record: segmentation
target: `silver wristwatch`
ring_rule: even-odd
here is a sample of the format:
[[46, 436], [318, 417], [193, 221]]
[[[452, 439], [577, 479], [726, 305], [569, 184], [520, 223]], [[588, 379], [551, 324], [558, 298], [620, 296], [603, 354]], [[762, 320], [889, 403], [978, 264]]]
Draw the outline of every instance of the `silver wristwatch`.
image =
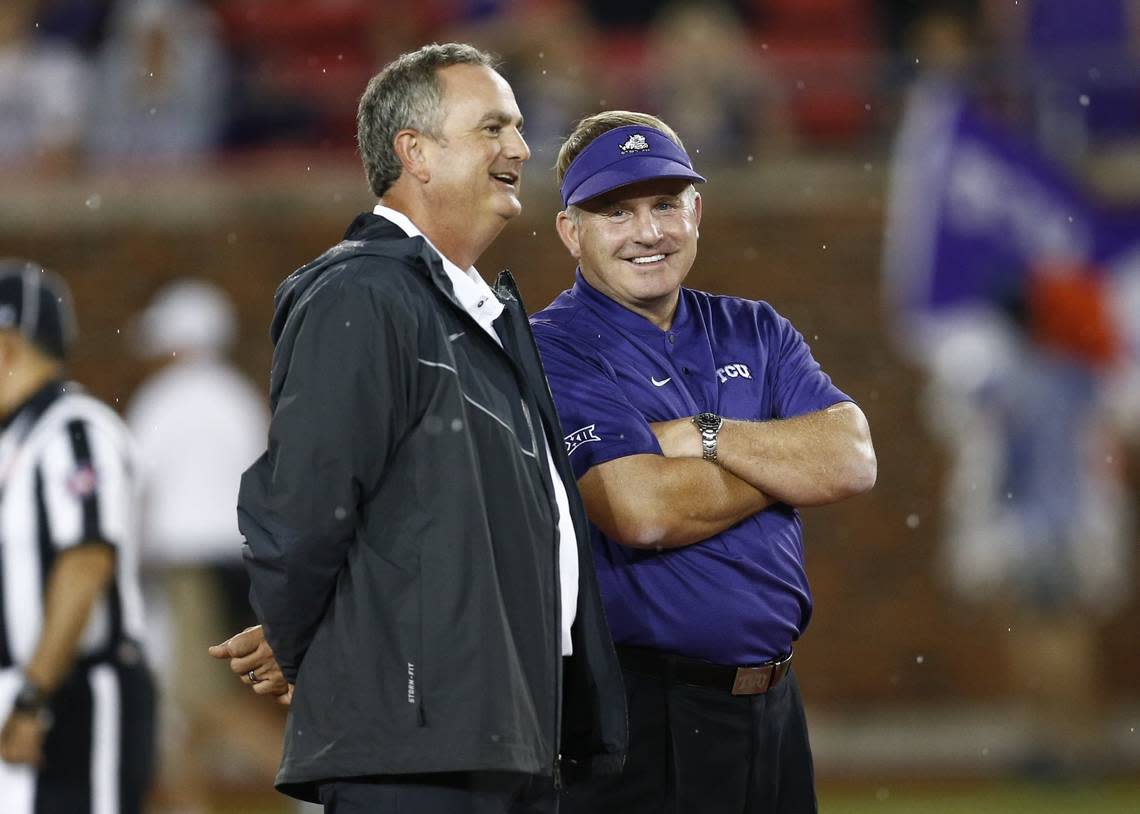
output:
[[697, 427], [701, 434], [701, 439], [704, 460], [717, 463], [717, 439], [724, 420], [720, 415], [710, 412], [702, 412], [692, 418], [692, 423]]

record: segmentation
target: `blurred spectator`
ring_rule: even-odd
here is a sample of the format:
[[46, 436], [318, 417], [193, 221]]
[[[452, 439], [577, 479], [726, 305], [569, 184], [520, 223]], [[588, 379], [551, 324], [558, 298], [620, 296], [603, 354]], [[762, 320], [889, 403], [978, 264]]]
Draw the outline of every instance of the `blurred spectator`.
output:
[[136, 0], [39, 0], [37, 19], [38, 24], [37, 33], [43, 37], [62, 40], [79, 50], [86, 56], [94, 55], [103, 40], [111, 14], [115, 7]]
[[99, 53], [87, 147], [91, 160], [97, 165], [128, 163], [180, 164], [199, 157], [216, 147], [222, 126], [226, 70], [213, 19], [207, 10], [191, 0], [138, 0], [120, 5], [112, 21], [110, 32]]
[[[188, 279], [171, 283], [159, 292], [141, 316], [136, 336], [141, 354], [167, 363], [140, 387], [127, 409], [127, 421], [138, 441], [144, 490], [143, 561], [148, 576], [146, 588], [154, 615], [168, 623], [153, 625], [153, 650], [166, 668], [162, 785], [170, 799], [186, 806], [202, 804], [226, 754], [225, 721], [240, 735], [252, 737], [250, 724], [235, 726], [233, 715], [244, 721], [247, 700], [201, 656], [208, 646], [252, 621], [248, 603], [248, 582], [241, 563], [241, 537], [237, 527], [235, 501], [241, 472], [258, 456], [266, 440], [268, 413], [260, 393], [224, 357], [236, 337], [236, 318], [232, 304], [221, 290], [206, 281]], [[279, 738], [271, 736], [260, 744], [260, 752], [277, 747]], [[267, 763], [280, 754], [263, 756]], [[242, 758], [259, 758], [257, 751]]]
[[738, 165], [766, 143], [785, 143], [792, 137], [785, 116], [783, 93], [774, 77], [765, 73], [752, 51], [751, 43], [739, 18], [723, 3], [674, 3], [659, 17], [649, 32], [648, 63], [645, 74], [649, 107], [685, 134], [688, 145], [705, 159]]
[[[600, 35], [592, 26], [579, 4], [569, 0], [514, 0], [512, 2], [457, 4], [457, 17], [440, 37], [444, 40], [470, 42], [498, 56], [502, 61], [501, 70], [514, 89], [520, 108], [525, 114], [526, 138], [533, 155], [532, 165], [545, 169], [553, 166], [558, 149], [570, 123], [598, 108], [600, 100], [608, 95], [597, 49]], [[615, 78], [627, 87], [632, 84], [629, 75]]]
[[1121, 477], [1120, 428], [1110, 421], [1112, 384], [1134, 376], [1140, 356], [1136, 289], [1140, 281], [1140, 221], [1108, 217], [1029, 142], [979, 113], [965, 86], [972, 51], [967, 26], [940, 12], [916, 23], [915, 51], [924, 70], [911, 88], [895, 150], [885, 252], [887, 294], [903, 347], [930, 374], [926, 405], [932, 429], [950, 447], [952, 462], [944, 500], [948, 573], [962, 595], [1014, 610], [1014, 618], [1004, 620], [1007, 664], [1015, 686], [1028, 702], [1035, 771], [1059, 772], [1085, 768], [1105, 757], [1098, 691], [1100, 672], [1096, 622], [1126, 599], [1132, 516]]
[[39, 39], [35, 35], [36, 0], [8, 0], [0, 6], [0, 170], [26, 169], [58, 175], [75, 167], [81, 137], [90, 70], [79, 53], [63, 42]]

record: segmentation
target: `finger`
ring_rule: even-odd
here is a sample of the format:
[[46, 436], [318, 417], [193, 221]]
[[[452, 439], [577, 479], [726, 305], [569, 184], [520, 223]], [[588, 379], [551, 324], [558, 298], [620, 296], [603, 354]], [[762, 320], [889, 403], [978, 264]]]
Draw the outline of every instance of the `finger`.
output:
[[266, 651], [258, 651], [246, 656], [239, 658], [232, 659], [230, 663], [231, 670], [236, 673], [244, 673], [261, 668], [266, 668], [275, 663], [273, 657]]
[[253, 685], [252, 689], [255, 694], [262, 695], [280, 695], [287, 691], [287, 687], [283, 685], [267, 681], [260, 681]]
[[218, 659], [227, 659], [233, 656], [229, 647], [229, 641], [209, 646], [208, 651], [209, 655]]
[[259, 625], [247, 628], [229, 640], [230, 650], [234, 656], [241, 657], [249, 655], [262, 648], [262, 646], [268, 647], [265, 643], [262, 627]]

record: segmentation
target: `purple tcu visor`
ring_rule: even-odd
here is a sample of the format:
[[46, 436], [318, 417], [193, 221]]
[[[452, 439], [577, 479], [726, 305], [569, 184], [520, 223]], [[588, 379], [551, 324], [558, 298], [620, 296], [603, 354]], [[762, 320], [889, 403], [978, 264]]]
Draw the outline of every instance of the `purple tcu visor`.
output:
[[640, 125], [632, 125], [615, 128], [594, 139], [572, 162], [564, 175], [561, 190], [563, 206], [575, 205], [620, 187], [643, 181], [668, 178], [685, 179], [698, 183], [707, 180], [693, 170], [692, 163], [687, 153], [660, 130]]

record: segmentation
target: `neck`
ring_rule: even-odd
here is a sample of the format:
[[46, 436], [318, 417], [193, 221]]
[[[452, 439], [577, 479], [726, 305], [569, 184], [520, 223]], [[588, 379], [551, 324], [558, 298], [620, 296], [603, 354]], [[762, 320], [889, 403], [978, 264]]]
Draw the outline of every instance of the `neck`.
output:
[[49, 363], [31, 365], [18, 365], [11, 368], [0, 390], [0, 414], [6, 417], [22, 406], [28, 399], [50, 381], [62, 375], [62, 365]]
[[671, 327], [676, 311], [680, 291], [674, 291], [671, 295], [661, 300], [649, 303], [628, 305], [626, 307], [645, 318], [663, 331], [668, 331]]
[[461, 269], [468, 269], [476, 265], [478, 259], [500, 233], [505, 221], [489, 227], [463, 219], [463, 213], [457, 213], [435, 204], [430, 204], [421, 197], [406, 195], [394, 187], [378, 202], [406, 215], [441, 254]]

